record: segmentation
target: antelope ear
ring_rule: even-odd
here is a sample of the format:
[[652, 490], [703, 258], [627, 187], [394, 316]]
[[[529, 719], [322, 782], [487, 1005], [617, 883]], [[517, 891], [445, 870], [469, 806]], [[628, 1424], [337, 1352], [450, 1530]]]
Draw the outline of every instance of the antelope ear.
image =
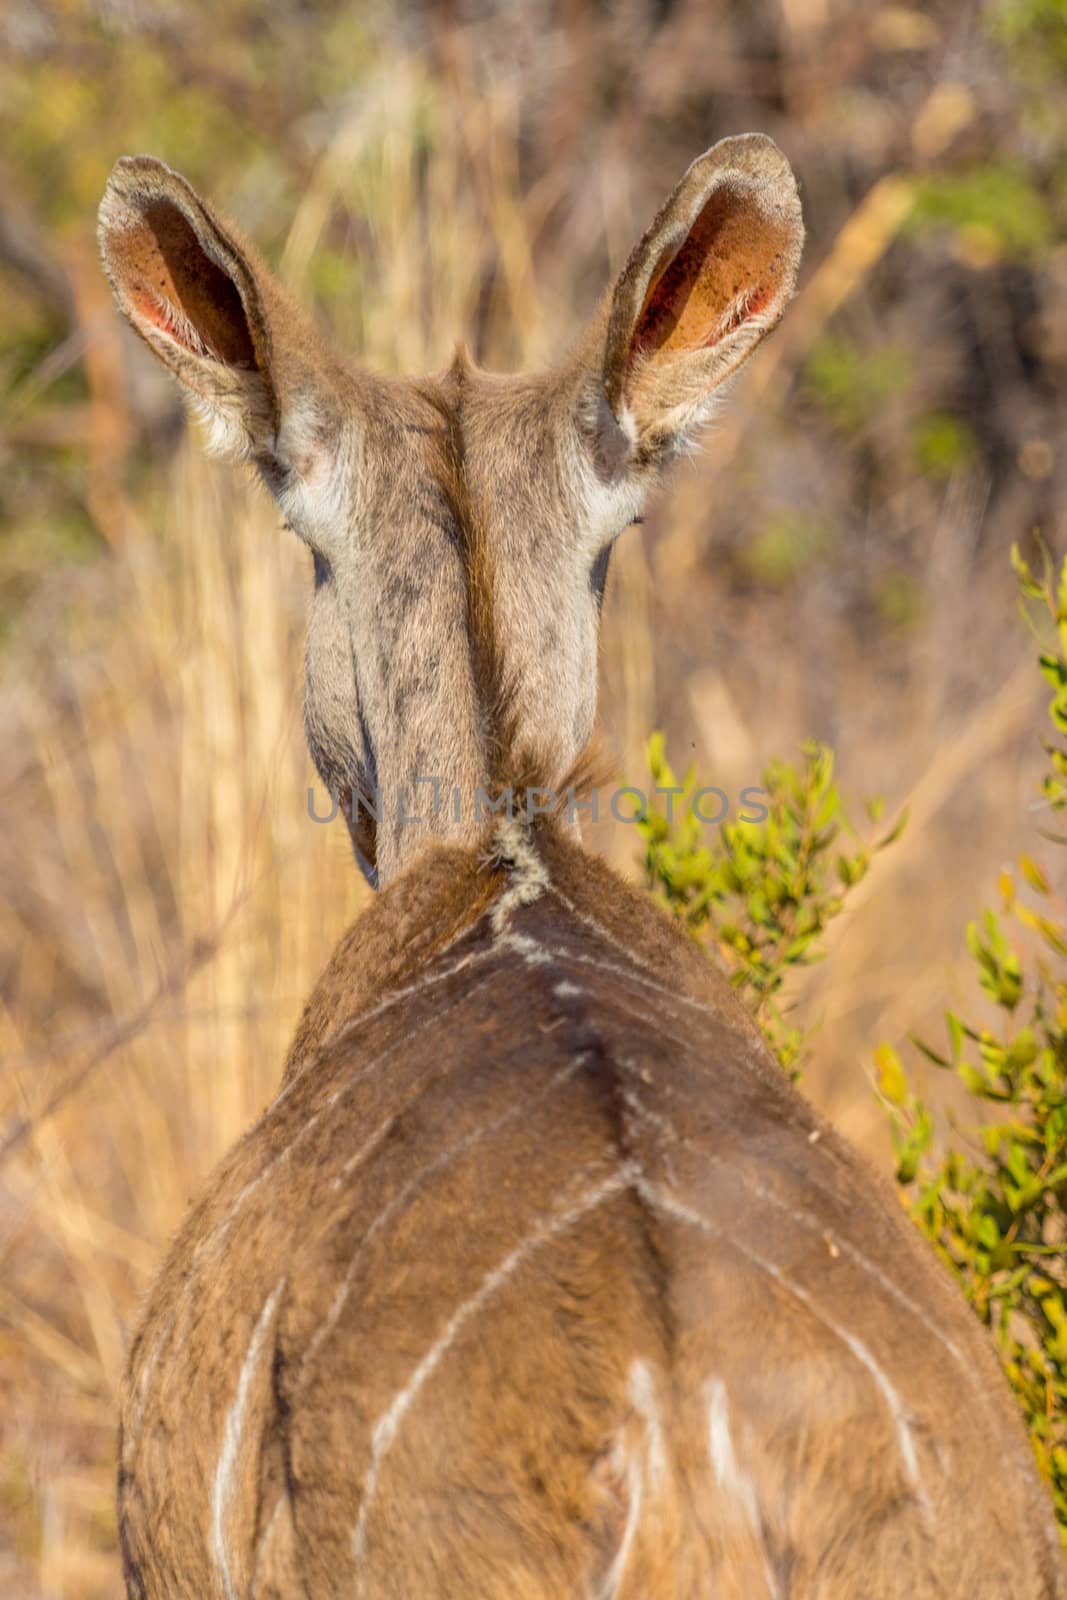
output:
[[792, 294], [803, 243], [803, 223], [795, 179], [785, 157], [767, 136], [751, 134], [721, 141], [694, 162], [634, 250], [615, 287], [610, 307], [603, 371], [604, 394], [613, 417], [634, 448], [676, 443], [700, 426], [712, 411], [714, 391], [744, 360], [779, 319]]
[[183, 386], [194, 409], [210, 427], [210, 445], [217, 454], [252, 457], [285, 505], [286, 492], [312, 487], [331, 470], [327, 440], [338, 435], [340, 371], [309, 322], [270, 272], [181, 175], [148, 155], [127, 155], [113, 168], [99, 210], [99, 247], [118, 308]]
[[278, 403], [274, 378], [271, 334], [261, 284], [264, 274], [183, 177], [151, 157], [121, 158], [110, 176], [99, 210], [98, 235], [103, 264], [119, 308], [157, 356], [179, 378], [195, 407], [211, 425], [213, 447], [231, 456], [265, 451], [277, 433]]
[[344, 534], [343, 491], [348, 482], [351, 448], [348, 430], [351, 381], [280, 284], [181, 176], [153, 157], [121, 158], [111, 174], [99, 210], [99, 240], [103, 264], [120, 310], [163, 363], [177, 376], [194, 408], [210, 428], [210, 447], [219, 454], [253, 458], [297, 533], [330, 558]]

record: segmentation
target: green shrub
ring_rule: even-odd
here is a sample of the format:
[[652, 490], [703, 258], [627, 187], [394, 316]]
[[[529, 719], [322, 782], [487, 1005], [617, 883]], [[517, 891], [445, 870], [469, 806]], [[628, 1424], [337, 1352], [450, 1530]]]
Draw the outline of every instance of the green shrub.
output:
[[1062, 0], [999, 0], [987, 6], [986, 17], [991, 33], [1005, 45], [1024, 66], [1037, 66], [1045, 77], [1067, 66], [1067, 4]]
[[[936, 1139], [934, 1119], [893, 1050], [883, 1044], [876, 1054], [881, 1088], [892, 1117], [898, 1176], [909, 1211], [937, 1249], [976, 1312], [993, 1331], [1009, 1381], [1025, 1416], [1040, 1467], [1050, 1484], [1061, 1529], [1067, 1541], [1067, 989], [1067, 916], [1046, 869], [1025, 855], [1015, 871], [1000, 874], [1001, 912], [988, 911], [967, 929], [967, 944], [998, 1020], [987, 1025], [947, 1013], [948, 1044], [942, 1052], [916, 1039], [915, 1045], [937, 1068], [955, 1072], [969, 1095], [971, 1127], [954, 1127], [949, 1139]], [[1049, 768], [1043, 784], [1044, 806], [1053, 817], [1067, 809], [1067, 560], [1057, 580], [1049, 567], [1038, 580], [1015, 551], [1014, 562], [1025, 601], [1052, 622], [1052, 642], [1040, 652], [1040, 669], [1051, 685]], [[1067, 838], [1046, 832], [1054, 845], [1063, 846]], [[1018, 931], [1013, 941], [1004, 923]]]
[[[872, 846], [861, 839], [847, 820], [834, 779], [832, 752], [812, 742], [804, 747], [802, 765], [773, 761], [762, 776], [762, 788], [742, 791], [738, 817], [715, 830], [704, 820], [712, 809], [692, 770], [680, 785], [666, 757], [662, 734], [650, 740], [648, 755], [653, 781], [665, 798], [661, 806], [650, 807], [639, 825], [644, 838], [647, 882], [726, 969], [731, 982], [752, 1009], [785, 1068], [796, 1076], [805, 1050], [802, 1032], [790, 1023], [783, 989], [790, 971], [820, 958], [825, 927], [842, 911], [850, 891], [865, 877], [873, 853], [896, 838], [900, 825]], [[874, 821], [881, 807], [871, 802], [867, 810]]]
[[913, 442], [917, 463], [922, 471], [933, 477], [947, 478], [972, 464], [978, 452], [977, 442], [973, 432], [966, 422], [948, 412], [935, 411], [919, 419], [913, 428]]
[[778, 509], [768, 515], [762, 525], [754, 530], [737, 554], [737, 565], [744, 575], [769, 588], [781, 588], [792, 582], [814, 566], [832, 547], [834, 540], [833, 531], [822, 520], [807, 513], [790, 509]]

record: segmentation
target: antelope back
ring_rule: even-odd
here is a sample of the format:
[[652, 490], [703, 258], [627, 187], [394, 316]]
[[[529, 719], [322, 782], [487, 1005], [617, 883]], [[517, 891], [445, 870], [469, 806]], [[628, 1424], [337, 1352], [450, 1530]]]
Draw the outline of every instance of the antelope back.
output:
[[[665, 918], [547, 827], [500, 844], [495, 867], [448, 849], [427, 858], [417, 886], [402, 879], [355, 927], [312, 1000], [283, 1092], [225, 1163], [180, 1236], [134, 1346], [123, 1410], [121, 1530], [134, 1595], [507, 1597], [642, 1600], [943, 1596], [1062, 1596], [1055, 1536], [1024, 1438], [981, 1330], [880, 1186], [788, 1084], [727, 987]], [[367, 962], [430, 926], [451, 931], [412, 973], [368, 971]]]

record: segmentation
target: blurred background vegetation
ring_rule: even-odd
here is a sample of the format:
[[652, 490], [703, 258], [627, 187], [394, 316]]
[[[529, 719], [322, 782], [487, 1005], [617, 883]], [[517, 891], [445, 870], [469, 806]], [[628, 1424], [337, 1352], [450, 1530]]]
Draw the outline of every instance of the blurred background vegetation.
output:
[[[660, 725], [675, 759], [733, 795], [810, 737], [836, 751], [835, 781], [846, 797], [878, 794], [910, 824], [885, 853], [850, 845], [857, 879], [818, 927], [830, 954], [773, 995], [782, 1045], [805, 1038], [804, 1088], [889, 1171], [895, 1158], [872, 1085], [874, 1044], [940, 1036], [945, 1006], [974, 1018], [963, 923], [996, 895], [1001, 864], [1032, 848], [1045, 707], [1015, 609], [1010, 545], [1067, 544], [1067, 245], [1067, 4], [1061, 0], [949, 0], [917, 7], [864, 0], [529, 0], [388, 6], [360, 0], [7, 0], [0, 10], [0, 1256], [0, 1592], [83, 1600], [118, 1593], [113, 1504], [115, 1393], [131, 1318], [163, 1244], [207, 1171], [272, 1093], [299, 1005], [362, 896], [343, 836], [309, 823], [299, 703], [306, 560], [259, 489], [196, 453], [171, 385], [115, 319], [95, 258], [94, 214], [108, 170], [119, 153], [150, 151], [178, 167], [235, 218], [347, 349], [383, 371], [440, 366], [462, 336], [487, 365], [539, 364], [563, 348], [688, 160], [721, 135], [758, 127], [781, 143], [801, 179], [809, 239], [799, 299], [745, 374], [721, 423], [617, 550], [605, 611], [602, 724], [623, 772], [641, 784], [648, 731]], [[596, 841], [622, 867], [638, 871], [635, 829], [616, 827]], [[1046, 876], [1051, 918], [1062, 909], [1062, 854]], [[951, 1073], [929, 1088], [952, 1115]]]

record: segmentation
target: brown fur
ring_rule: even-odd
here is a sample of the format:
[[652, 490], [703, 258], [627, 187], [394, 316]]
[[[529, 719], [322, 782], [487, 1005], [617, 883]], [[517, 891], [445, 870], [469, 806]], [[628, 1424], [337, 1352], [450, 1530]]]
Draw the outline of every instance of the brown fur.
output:
[[[800, 1600], [1063, 1596], [1054, 1531], [1023, 1433], [982, 1330], [886, 1192], [790, 1087], [724, 982], [675, 925], [546, 824], [530, 832], [549, 884], [494, 929], [493, 913], [514, 874], [445, 852], [426, 858], [424, 880], [385, 894], [343, 941], [310, 1007], [323, 1025], [292, 1059], [286, 1089], [219, 1170], [179, 1237], [138, 1332], [123, 1401], [122, 1527], [130, 1593], [152, 1596], [225, 1596], [216, 1547], [220, 1515], [233, 1594], [510, 1599], [744, 1600], [769, 1594]], [[376, 1430], [436, 1346], [442, 1353], [402, 1414], [373, 1475]], [[915, 1454], [920, 1480], [909, 1479], [893, 1408], [848, 1339], [857, 1340], [893, 1387]], [[415, 985], [395, 955], [410, 939], [425, 950], [427, 918], [441, 919], [439, 953], [423, 955]], [[735, 1457], [736, 1482], [717, 1473], [708, 1431], [715, 1406]], [[625, 1173], [617, 1189], [566, 1227], [551, 1225], [584, 1195]], [[223, 1494], [217, 1485], [244, 1370], [244, 1413]], [[708, 1229], [676, 1218], [651, 1192], [706, 1220]]]
[[[775, 323], [792, 289], [803, 233], [793, 175], [770, 140], [751, 135], [716, 146], [692, 166], [646, 233], [577, 349], [552, 373], [514, 378], [476, 371], [463, 355], [432, 380], [383, 380], [352, 371], [322, 349], [262, 266], [177, 174], [144, 157], [118, 164], [101, 210], [101, 246], [120, 306], [201, 405], [223, 449], [251, 454], [316, 561], [304, 721], [322, 778], [343, 797], [377, 780], [413, 796], [428, 769], [466, 789], [512, 790], [513, 812], [486, 824], [450, 813], [351, 825], [359, 861], [387, 887], [339, 946], [304, 1010], [277, 1098], [221, 1165], [186, 1221], [148, 1298], [123, 1383], [118, 1514], [128, 1592], [146, 1600], [719, 1600], [1067, 1600], [1056, 1527], [987, 1337], [890, 1197], [790, 1086], [730, 987], [673, 922], [581, 849], [567, 826], [567, 793], [598, 781], [590, 755], [599, 595], [613, 539], [635, 514], [654, 472], [708, 416], [716, 389]], [[548, 784], [561, 802], [554, 817], [534, 816]]]

